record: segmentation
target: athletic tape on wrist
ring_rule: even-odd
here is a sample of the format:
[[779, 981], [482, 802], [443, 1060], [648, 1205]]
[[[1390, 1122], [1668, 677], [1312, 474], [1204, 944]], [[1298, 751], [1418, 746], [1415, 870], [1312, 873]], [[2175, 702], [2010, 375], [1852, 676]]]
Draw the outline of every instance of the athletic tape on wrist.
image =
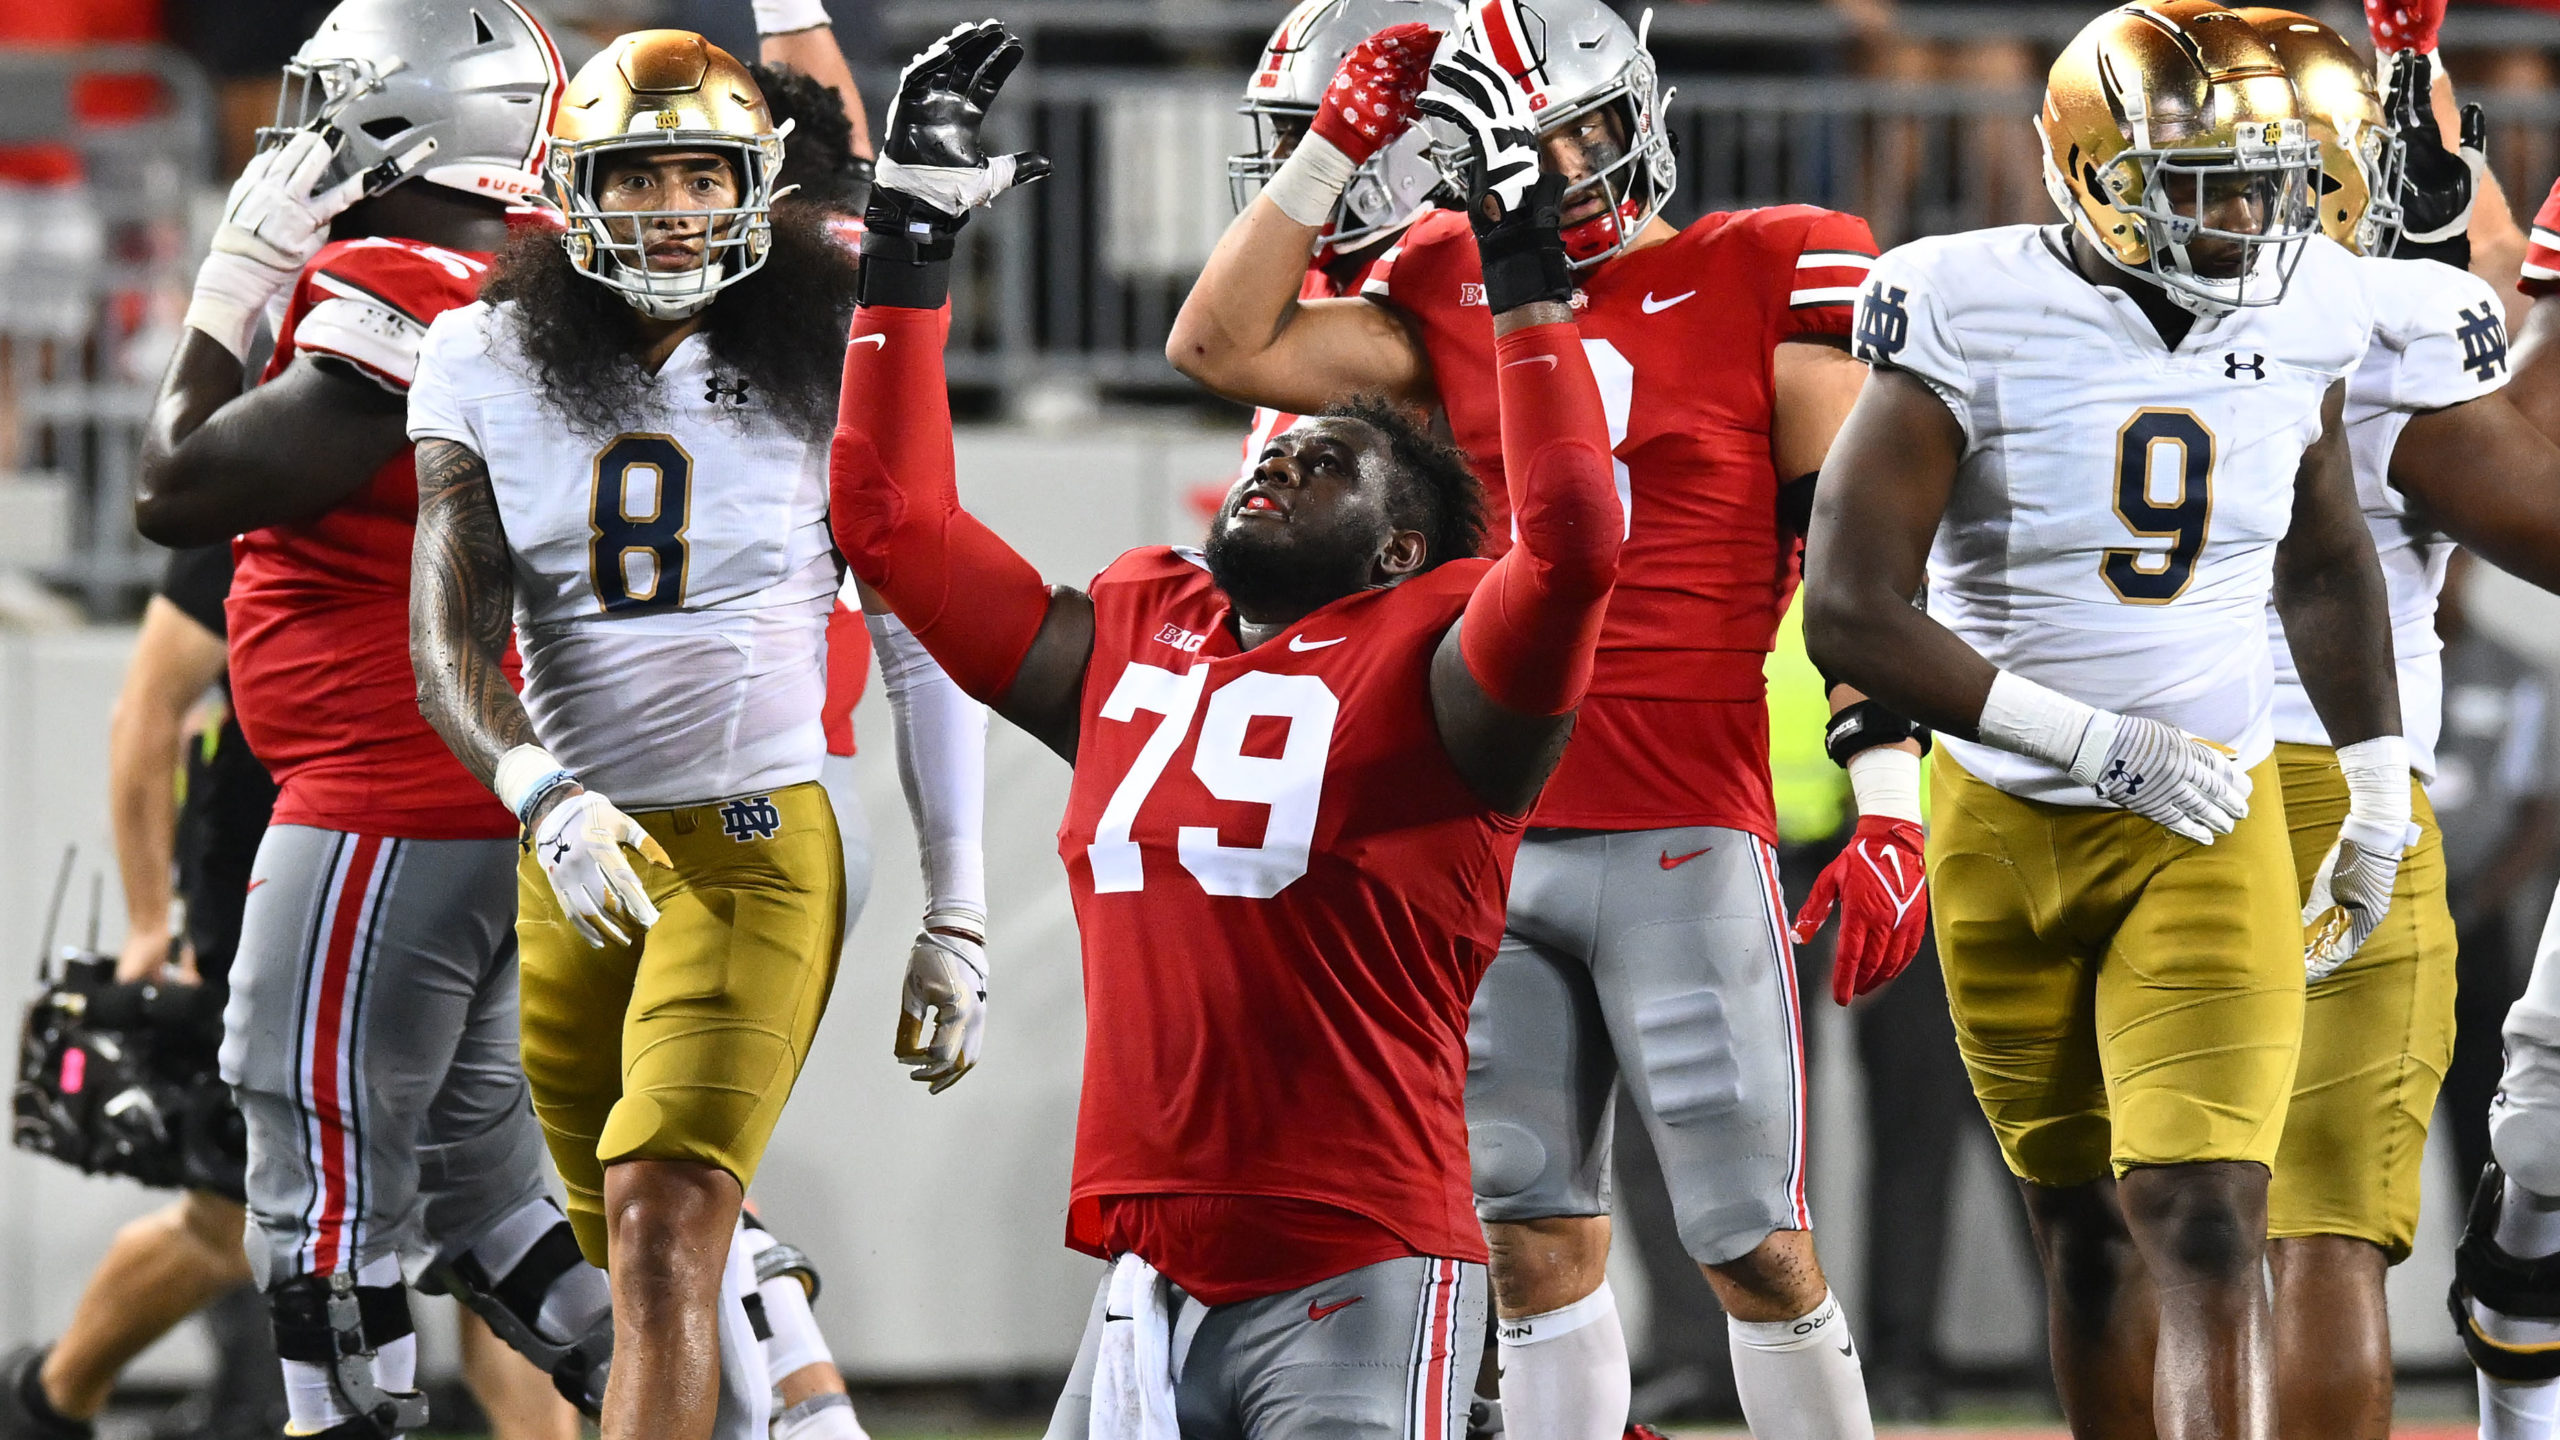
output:
[[2404, 835], [2412, 816], [2408, 744], [2403, 737], [2389, 734], [2337, 748], [2336, 754], [2349, 794], [2348, 812], [2340, 832], [2366, 849], [2390, 850], [2405, 844]]
[[1319, 228], [1329, 222], [1334, 209], [1358, 168], [1356, 162], [1325, 136], [1309, 132], [1264, 187], [1263, 194], [1290, 219], [1302, 225]]
[[2099, 710], [2006, 670], [1996, 672], [1976, 728], [1980, 742], [2068, 769], [2075, 763]]
[[512, 748], [501, 757], [494, 776], [492, 788], [504, 804], [523, 822], [527, 823], [528, 810], [561, 784], [574, 782], [575, 776], [542, 746], [531, 744], [521, 744]]
[[243, 256], [215, 250], [200, 266], [184, 323], [216, 341], [237, 358], [246, 359], [259, 322], [269, 302], [294, 280]]
[[1859, 815], [1877, 816], [1920, 823], [1920, 757], [1896, 747], [1869, 748], [1851, 757], [1847, 767]]

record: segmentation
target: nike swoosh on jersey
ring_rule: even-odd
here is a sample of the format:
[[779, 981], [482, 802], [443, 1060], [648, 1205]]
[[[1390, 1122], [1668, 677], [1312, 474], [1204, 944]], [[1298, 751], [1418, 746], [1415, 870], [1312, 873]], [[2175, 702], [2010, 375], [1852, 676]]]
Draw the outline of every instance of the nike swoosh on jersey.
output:
[[1340, 644], [1347, 640], [1348, 636], [1315, 641], [1303, 636], [1292, 636], [1288, 647], [1293, 651], [1303, 652], [1321, 649]]
[[1650, 291], [1640, 301], [1642, 312], [1648, 315], [1657, 313], [1677, 305], [1694, 296], [1698, 292], [1694, 290], [1657, 301]]
[[1714, 846], [1709, 846], [1675, 857], [1665, 850], [1661, 854], [1659, 862], [1660, 868], [1666, 871], [1672, 870], [1712, 850]]
[[1366, 1296], [1356, 1296], [1325, 1306], [1311, 1299], [1307, 1313], [1310, 1321], [1320, 1321], [1331, 1314], [1360, 1302]]
[[1503, 368], [1508, 369], [1528, 365], [1535, 365], [1553, 369], [1558, 363], [1556, 355], [1537, 355], [1506, 363]]
[[852, 345], [872, 344], [884, 351], [887, 337], [884, 333], [872, 333], [853, 337], [848, 344]]
[[250, 880], [245, 888], [244, 893], [254, 890], [267, 882], [268, 877], [258, 877]]

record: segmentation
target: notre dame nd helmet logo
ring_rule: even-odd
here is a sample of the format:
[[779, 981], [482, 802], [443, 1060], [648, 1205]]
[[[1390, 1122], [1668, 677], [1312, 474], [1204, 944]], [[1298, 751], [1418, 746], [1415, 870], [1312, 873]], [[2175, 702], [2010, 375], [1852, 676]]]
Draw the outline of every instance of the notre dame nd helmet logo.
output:
[[1890, 364], [1907, 342], [1908, 316], [1906, 307], [1907, 291], [1899, 287], [1889, 287], [1879, 281], [1870, 285], [1861, 298], [1856, 320], [1853, 342], [1857, 358], [1872, 364]]

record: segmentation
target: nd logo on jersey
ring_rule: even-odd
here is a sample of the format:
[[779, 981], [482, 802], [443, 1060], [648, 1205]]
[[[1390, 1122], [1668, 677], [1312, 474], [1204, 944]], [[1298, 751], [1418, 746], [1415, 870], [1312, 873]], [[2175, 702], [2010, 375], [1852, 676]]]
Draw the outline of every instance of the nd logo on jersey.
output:
[[1857, 314], [1853, 342], [1857, 358], [1871, 363], [1890, 363], [1906, 343], [1908, 326], [1907, 293], [1903, 288], [1887, 286], [1880, 280], [1870, 285], [1862, 297]]
[[2461, 322], [2454, 333], [2463, 348], [2462, 365], [2473, 371], [2477, 379], [2484, 382], [2494, 379], [2507, 362], [2507, 342], [2502, 317], [2493, 306], [2482, 305], [2477, 314], [2467, 307], [2456, 312]]

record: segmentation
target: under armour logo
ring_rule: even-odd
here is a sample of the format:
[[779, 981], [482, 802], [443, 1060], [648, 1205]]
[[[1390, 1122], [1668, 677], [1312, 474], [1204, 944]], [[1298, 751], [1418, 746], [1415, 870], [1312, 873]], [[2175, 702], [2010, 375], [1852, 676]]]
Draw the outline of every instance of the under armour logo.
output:
[[743, 406], [746, 402], [749, 391], [748, 383], [742, 379], [725, 380], [717, 375], [706, 379], [705, 399], [707, 403]]
[[2127, 762], [2120, 760], [2110, 763], [2107, 778], [2115, 785], [2126, 800], [2137, 798], [2147, 783], [2147, 776], [2132, 769]]
[[767, 795], [740, 798], [722, 806], [718, 813], [726, 836], [736, 842], [743, 843], [750, 839], [772, 839], [778, 832], [780, 821], [778, 811]]
[[2226, 352], [2225, 373], [2226, 379], [2238, 379], [2245, 370], [2253, 380], [2265, 380], [2265, 355], [2254, 352], [2245, 363], [2238, 352]]
[[1890, 364], [1907, 341], [1908, 315], [1905, 306], [1908, 291], [1899, 287], [1889, 288], [1879, 281], [1868, 287], [1861, 299], [1855, 324], [1854, 347], [1857, 357], [1870, 363]]
[[2494, 379], [2507, 362], [2507, 341], [2502, 316], [2494, 305], [2483, 304], [2476, 315], [2468, 307], [2457, 312], [2462, 322], [2455, 334], [2463, 348], [2462, 365], [2472, 371], [2477, 379], [2485, 382]]

